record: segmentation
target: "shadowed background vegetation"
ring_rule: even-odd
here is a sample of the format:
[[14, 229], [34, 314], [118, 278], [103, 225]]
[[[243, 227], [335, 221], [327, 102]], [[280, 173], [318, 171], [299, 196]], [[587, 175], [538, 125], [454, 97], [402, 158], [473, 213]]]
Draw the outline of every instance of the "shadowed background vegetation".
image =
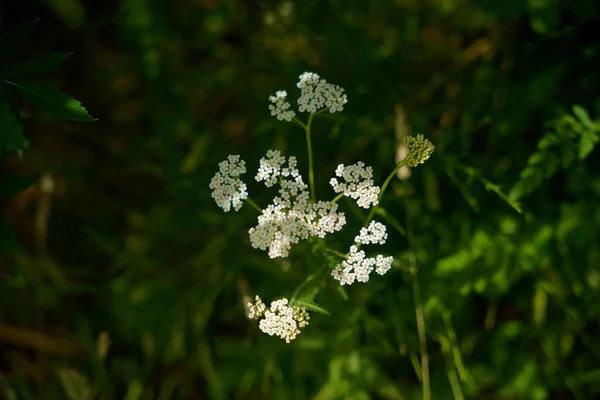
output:
[[[19, 62], [40, 54], [74, 52], [61, 66], [35, 81], [56, 85], [83, 103], [96, 122], [63, 122], [21, 98], [14, 98], [29, 146], [11, 141], [4, 114], [0, 123], [3, 165], [0, 283], [0, 398], [24, 400], [144, 399], [421, 399], [421, 363], [409, 259], [415, 255], [426, 326], [433, 399], [592, 399], [600, 397], [600, 164], [596, 148], [600, 131], [600, 5], [594, 0], [378, 0], [363, 1], [158, 0], [86, 1], [82, 0], [8, 1], [0, 12], [2, 34], [39, 18], [31, 37], [15, 58]], [[250, 180], [268, 148], [296, 156], [306, 177], [306, 153], [302, 129], [269, 116], [268, 97], [283, 88], [294, 98], [298, 74], [313, 71], [346, 90], [349, 102], [342, 113], [315, 120], [314, 135], [317, 192], [324, 200], [335, 197], [328, 183], [337, 164], [363, 161], [374, 168], [377, 183], [393, 170], [401, 137], [422, 132], [437, 148], [429, 162], [392, 182], [382, 205], [411, 239], [392, 229], [384, 251], [398, 260], [388, 274], [340, 292], [336, 281], [324, 273], [315, 299], [330, 315], [312, 314], [311, 323], [292, 344], [265, 335], [245, 315], [244, 300], [259, 293], [265, 301], [291, 296], [306, 277], [328, 262], [308, 245], [295, 247], [289, 259], [276, 261], [250, 246], [247, 232], [256, 222], [256, 212], [246, 204], [239, 213], [224, 214], [211, 199], [208, 183], [227, 154], [240, 154], [247, 163], [250, 196], [265, 207], [273, 194]], [[337, 247], [343, 252], [359, 226], [363, 211], [344, 200], [350, 226], [337, 236]], [[36, 181], [21, 193], [9, 185], [19, 175]]]

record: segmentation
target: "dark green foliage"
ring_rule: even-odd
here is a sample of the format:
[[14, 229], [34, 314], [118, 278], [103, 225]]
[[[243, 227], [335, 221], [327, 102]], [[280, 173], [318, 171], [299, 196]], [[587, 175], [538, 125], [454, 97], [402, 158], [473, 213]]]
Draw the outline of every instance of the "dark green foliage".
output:
[[37, 78], [53, 70], [74, 53], [57, 53], [33, 56], [29, 61], [17, 62], [19, 52], [28, 40], [37, 21], [3, 34], [3, 38], [0, 42], [0, 90], [0, 127], [1, 133], [0, 152], [17, 152], [21, 154], [29, 145], [23, 134], [23, 128], [20, 114], [16, 100], [12, 95], [11, 91], [15, 89], [27, 100], [37, 105], [40, 109], [49, 113], [58, 119], [78, 121], [90, 121], [94, 120], [87, 112], [80, 102], [57, 89], [33, 82], [28, 82], [29, 79]]
[[593, 151], [596, 144], [600, 139], [600, 121], [591, 120], [586, 110], [579, 106], [573, 106], [573, 114], [565, 114], [548, 124], [548, 132], [542, 137], [537, 146], [537, 150], [528, 159], [526, 168], [520, 174], [520, 179], [511, 190], [510, 197], [514, 199], [518, 199], [530, 193], [541, 185], [543, 181], [550, 179], [561, 169], [566, 170], [577, 160], [583, 160]]
[[[2, 198], [4, 225], [0, 226], [0, 300], [0, 398], [74, 400], [91, 393], [94, 400], [305, 399], [422, 399], [422, 369], [417, 313], [425, 322], [432, 399], [597, 399], [600, 395], [600, 165], [598, 150], [600, 107], [600, 5], [594, 0], [342, 1], [285, 1], [207, 0], [92, 2], [37, 2], [25, 10], [9, 1], [2, 20], [16, 23], [42, 16], [31, 38], [32, 25], [0, 38], [0, 143], [8, 176], [40, 177], [39, 183], [12, 200]], [[378, 184], [392, 171], [403, 135], [422, 134], [435, 144], [435, 153], [406, 179], [393, 179], [374, 217], [387, 225], [389, 239], [380, 251], [395, 258], [391, 271], [364, 284], [341, 287], [329, 274], [341, 258], [326, 247], [345, 254], [368, 213], [351, 201], [339, 200], [349, 225], [324, 243], [310, 241], [294, 247], [288, 260], [272, 260], [249, 244], [248, 229], [256, 224], [257, 212], [246, 203], [239, 212], [223, 213], [215, 204], [207, 187], [221, 160], [238, 153], [247, 163], [247, 190], [259, 206], [267, 206], [275, 193], [252, 180], [259, 160], [270, 148], [295, 157], [306, 180], [307, 157], [302, 129], [269, 116], [268, 97], [283, 88], [295, 99], [297, 76], [312, 70], [345, 89], [349, 99], [343, 113], [315, 117], [313, 135], [317, 197], [327, 201], [335, 196], [328, 183], [338, 165], [363, 161], [372, 167]], [[311, 310], [310, 323], [291, 344], [265, 334], [245, 316], [245, 303], [258, 294], [266, 302], [285, 297]], [[44, 119], [40, 111], [61, 119], [92, 120], [81, 104], [54, 87], [76, 94], [99, 119], [95, 124], [73, 124]], [[2, 197], [12, 197], [31, 182], [3, 177]], [[422, 311], [415, 304], [415, 282], [420, 288]], [[25, 151], [21, 162], [14, 153]]]

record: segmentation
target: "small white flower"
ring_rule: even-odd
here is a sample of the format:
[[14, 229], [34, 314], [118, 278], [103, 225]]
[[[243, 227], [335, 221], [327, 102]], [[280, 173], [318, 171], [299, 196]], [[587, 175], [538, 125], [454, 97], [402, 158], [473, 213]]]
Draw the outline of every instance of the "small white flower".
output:
[[368, 244], [384, 244], [387, 238], [386, 227], [381, 222], [371, 221], [370, 225], [366, 228], [361, 228], [359, 235], [355, 237], [355, 243]]
[[241, 160], [239, 155], [229, 155], [228, 159], [219, 163], [219, 171], [215, 174], [210, 183], [209, 187], [212, 191], [212, 197], [218, 205], [226, 212], [230, 211], [232, 204], [235, 211], [237, 211], [242, 207], [243, 202], [248, 196], [246, 184], [240, 179], [240, 175], [246, 173], [245, 161]]
[[325, 79], [320, 79], [319, 75], [311, 72], [306, 72], [299, 76], [299, 80], [297, 87], [301, 89], [301, 95], [298, 102], [300, 112], [305, 112], [314, 113], [324, 108], [328, 109], [330, 113], [338, 112], [343, 110], [343, 105], [347, 103], [347, 99], [346, 95], [341, 87], [328, 83]]
[[376, 268], [376, 272], [383, 276], [390, 268], [394, 257], [384, 257], [380, 254], [375, 258], [370, 258], [366, 257], [365, 252], [353, 245], [350, 249], [350, 254], [346, 260], [336, 266], [332, 272], [333, 277], [340, 282], [340, 285], [349, 285], [357, 281], [363, 283], [369, 282], [369, 277], [374, 268]]
[[257, 319], [261, 317], [265, 312], [266, 311], [266, 307], [258, 295], [255, 298], [255, 302], [254, 304], [250, 303], [247, 304], [249, 311], [248, 318], [253, 319]]
[[[268, 311], [258, 296], [256, 296], [256, 305], [249, 304], [251, 316], [250, 318], [257, 319], [263, 316], [265, 317], [259, 322], [259, 327], [263, 332], [273, 336], [277, 336], [284, 340], [288, 343], [293, 340], [301, 333], [299, 329], [308, 325], [310, 317], [305, 308], [288, 306], [288, 300], [285, 298], [278, 300], [272, 302]], [[260, 308], [260, 312], [254, 311]]]
[[393, 256], [385, 257], [381, 255], [377, 255], [375, 263], [376, 267], [376, 272], [381, 275], [384, 275], [391, 267], [393, 260]]
[[363, 283], [368, 282], [370, 274], [374, 269], [378, 274], [383, 275], [390, 269], [393, 261], [393, 257], [385, 257], [379, 254], [374, 258], [370, 258], [366, 257], [365, 252], [358, 249], [357, 245], [364, 244], [384, 244], [387, 238], [386, 226], [376, 221], [372, 221], [367, 228], [361, 228], [360, 234], [355, 237], [355, 245], [351, 246], [348, 258], [340, 264], [337, 265], [332, 272], [332, 276], [339, 281], [341, 285], [348, 285], [357, 281]]
[[330, 184], [336, 193], [342, 193], [346, 196], [356, 200], [359, 206], [366, 209], [370, 207], [378, 205], [378, 197], [380, 192], [380, 188], [374, 185], [372, 168], [364, 165], [366, 164], [360, 161], [353, 165], [346, 166], [343, 164], [338, 165], [335, 172], [337, 177], [343, 178], [344, 182], [340, 182], [335, 178], [330, 179]]
[[269, 100], [272, 104], [268, 105], [272, 116], [276, 116], [278, 120], [286, 121], [290, 122], [295, 116], [295, 111], [290, 110], [291, 104], [286, 101], [287, 94], [286, 91], [277, 91], [275, 96], [270, 96]]
[[273, 199], [273, 203], [266, 207], [258, 218], [258, 225], [249, 230], [251, 245], [256, 248], [269, 251], [270, 258], [287, 257], [292, 245], [313, 236], [324, 238], [327, 234], [341, 230], [346, 221], [343, 213], [337, 211], [338, 207], [336, 203], [323, 202], [311, 203], [308, 189], [297, 169], [297, 162], [295, 157], [288, 157], [287, 168], [285, 164], [285, 158], [277, 151], [268, 150], [267, 157], [260, 160], [260, 167], [255, 179], [259, 182], [263, 181], [267, 187], [279, 184], [279, 195]]

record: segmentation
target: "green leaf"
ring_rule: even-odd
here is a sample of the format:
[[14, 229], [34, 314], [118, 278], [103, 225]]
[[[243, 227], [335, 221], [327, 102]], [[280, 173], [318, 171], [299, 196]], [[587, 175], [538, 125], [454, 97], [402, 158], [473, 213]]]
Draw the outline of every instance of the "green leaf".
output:
[[0, 64], [4, 65], [18, 55], [19, 50], [25, 46], [38, 20], [37, 19], [31, 22], [4, 34], [0, 35]]
[[0, 79], [6, 80], [19, 81], [39, 76], [52, 70], [59, 66], [62, 62], [72, 55], [74, 53], [56, 53], [52, 54], [40, 55], [22, 63], [4, 68], [0, 70]]
[[23, 134], [23, 128], [20, 115], [14, 97], [3, 84], [0, 88], [0, 151], [10, 153], [28, 148], [29, 143]]
[[0, 198], [10, 198], [15, 196], [23, 191], [33, 185], [36, 181], [26, 177], [18, 176], [8, 176], [0, 179]]
[[311, 301], [303, 300], [304, 299], [299, 299], [297, 300], [296, 300], [294, 305], [301, 307], [304, 307], [309, 310], [312, 311], [327, 315], [331, 314], [325, 309], [319, 305]]
[[588, 130], [585, 130], [582, 134], [580, 139], [578, 156], [581, 161], [588, 156], [593, 150], [596, 144], [600, 140], [600, 136], [596, 132]]
[[577, 117], [580, 121], [582, 123], [588, 128], [590, 129], [594, 129], [595, 127], [586, 110], [580, 106], [574, 106], [573, 108], [573, 112]]
[[20, 248], [19, 244], [16, 238], [10, 228], [0, 221], [0, 253], [6, 253], [15, 252], [19, 250]]
[[95, 119], [88, 114], [86, 109], [79, 101], [59, 90], [42, 84], [29, 82], [20, 84], [13, 82], [9, 82], [13, 85], [16, 86], [19, 92], [28, 100], [35, 104], [41, 109], [48, 112], [59, 119], [77, 121], [94, 121]]

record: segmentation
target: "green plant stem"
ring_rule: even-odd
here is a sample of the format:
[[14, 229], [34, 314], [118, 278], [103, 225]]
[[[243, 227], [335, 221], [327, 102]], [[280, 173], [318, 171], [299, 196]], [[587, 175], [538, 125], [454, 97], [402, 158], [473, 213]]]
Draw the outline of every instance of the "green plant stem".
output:
[[331, 202], [331, 203], [335, 203], [340, 199], [343, 197], [344, 197], [344, 193], [341, 193], [337, 195]]
[[[380, 191], [378, 198], [378, 202], [380, 202], [387, 187], [397, 172], [401, 167], [405, 166], [404, 160], [397, 163], [394, 169], [388, 176], [382, 185]], [[377, 207], [372, 207], [365, 222], [364, 226], [367, 226], [371, 221], [374, 216]]]
[[[416, 258], [412, 251], [409, 257], [411, 266], [410, 269], [413, 295], [417, 325], [418, 334], [420, 346], [421, 360], [423, 395], [423, 400], [431, 400], [431, 394], [429, 372], [429, 365], [427, 345], [425, 321], [421, 299], [420, 288], [418, 278], [418, 269], [416, 263]], [[406, 209], [406, 224], [407, 238], [409, 249], [413, 249], [413, 236], [412, 223], [408, 207]]]
[[307, 145], [309, 168], [309, 185], [311, 194], [311, 198], [313, 202], [316, 200], [316, 195], [314, 179], [313, 154], [312, 150], [311, 133], [311, 128], [312, 120], [315, 114], [310, 114], [308, 121], [305, 127]]
[[260, 213], [262, 213], [262, 210], [249, 196], [246, 200], [248, 203]]
[[329, 248], [324, 248], [324, 251], [335, 255], [342, 258], [346, 259], [347, 257], [348, 256], [336, 250]]
[[[413, 292], [413, 296], [415, 304], [415, 309], [420, 347], [421, 357], [422, 382], [423, 388], [423, 400], [430, 400], [429, 364], [427, 347], [425, 322], [421, 300], [417, 269], [416, 265], [413, 263], [411, 267], [411, 277]], [[414, 261], [414, 255], [411, 255], [411, 257]]]
[[304, 129], [306, 130], [307, 128], [307, 126], [300, 120], [296, 117], [294, 117], [293, 120], [295, 122]]

